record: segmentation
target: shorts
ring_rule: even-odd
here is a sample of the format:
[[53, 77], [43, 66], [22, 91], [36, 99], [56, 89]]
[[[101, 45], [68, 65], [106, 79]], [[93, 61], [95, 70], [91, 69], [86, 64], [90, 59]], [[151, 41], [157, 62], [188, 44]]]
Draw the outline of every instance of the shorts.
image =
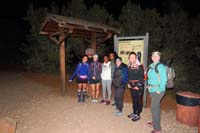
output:
[[97, 84], [101, 82], [101, 80], [97, 80], [91, 79], [90, 84]]
[[88, 83], [88, 79], [87, 78], [81, 79], [83, 78], [77, 78], [77, 83]]

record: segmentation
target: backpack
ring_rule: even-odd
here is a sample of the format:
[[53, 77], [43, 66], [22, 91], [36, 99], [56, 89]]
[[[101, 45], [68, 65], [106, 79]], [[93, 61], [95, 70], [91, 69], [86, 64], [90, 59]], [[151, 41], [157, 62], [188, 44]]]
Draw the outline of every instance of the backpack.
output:
[[[166, 66], [166, 70], [167, 80], [166, 87], [167, 89], [171, 89], [174, 88], [174, 83], [175, 75], [175, 71], [173, 67], [171, 67], [164, 65]], [[158, 79], [160, 82], [160, 77], [158, 69], [159, 68], [157, 67], [161, 64], [165, 65], [162, 63], [157, 63], [155, 67], [155, 71], [158, 75]], [[147, 71], [148, 74], [148, 70], [152, 68], [148, 68]]]

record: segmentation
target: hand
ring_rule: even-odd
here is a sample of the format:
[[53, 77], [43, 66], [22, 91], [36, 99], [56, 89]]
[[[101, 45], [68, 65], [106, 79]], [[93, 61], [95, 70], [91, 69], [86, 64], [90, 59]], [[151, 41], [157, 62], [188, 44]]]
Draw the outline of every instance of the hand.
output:
[[138, 90], [140, 89], [136, 86], [132, 89], [137, 90]]
[[128, 88], [131, 88], [130, 84], [128, 84]]
[[69, 80], [67, 81], [71, 83], [72, 81], [73, 80]]
[[157, 94], [160, 94], [160, 91], [156, 91]]
[[148, 85], [146, 88], [149, 90], [151, 89], [151, 86]]
[[96, 79], [94, 76], [91, 78], [95, 80]]

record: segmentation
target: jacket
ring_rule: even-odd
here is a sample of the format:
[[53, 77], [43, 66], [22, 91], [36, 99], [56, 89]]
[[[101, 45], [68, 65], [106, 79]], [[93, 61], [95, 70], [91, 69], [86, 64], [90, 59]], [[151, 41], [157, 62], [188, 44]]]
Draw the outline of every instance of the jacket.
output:
[[105, 63], [106, 62], [102, 63], [102, 71], [101, 76], [102, 80], [111, 80], [111, 62]]
[[79, 79], [80, 78], [83, 76], [84, 77], [85, 75], [88, 80], [90, 79], [89, 71], [89, 67], [88, 63], [79, 63], [76, 67], [76, 68], [73, 74], [70, 78], [70, 80], [73, 80], [75, 77], [76, 75]]
[[149, 86], [152, 86], [149, 90], [150, 93], [158, 92], [156, 91], [162, 92], [166, 91], [166, 85], [167, 79], [166, 70], [166, 66], [162, 64], [159, 64], [158, 67], [158, 74], [156, 73], [155, 68], [156, 64], [152, 63], [153, 64], [150, 64], [149, 68], [150, 68], [147, 74], [148, 78], [148, 80], [147, 81]]
[[125, 86], [126, 82], [127, 84], [128, 79], [128, 75], [127, 66], [126, 65], [122, 63], [119, 67], [116, 67], [114, 72], [112, 84], [114, 88], [115, 87], [118, 88], [118, 87]]
[[136, 65], [136, 67], [133, 67], [129, 66], [128, 69], [128, 80], [131, 80], [129, 81], [134, 80], [139, 80], [137, 81], [139, 82], [135, 83], [130, 82], [131, 87], [132, 85], [135, 86], [142, 87], [144, 84], [144, 70], [142, 65]]
[[93, 76], [94, 78], [95, 76], [96, 80], [101, 80], [101, 77], [102, 67], [100, 62], [91, 62], [90, 67], [90, 76], [91, 80]]

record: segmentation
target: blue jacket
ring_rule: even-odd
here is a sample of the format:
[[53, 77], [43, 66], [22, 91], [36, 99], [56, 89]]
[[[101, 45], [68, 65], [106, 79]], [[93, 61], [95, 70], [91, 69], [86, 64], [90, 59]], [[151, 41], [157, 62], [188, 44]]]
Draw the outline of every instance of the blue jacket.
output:
[[128, 81], [128, 70], [126, 65], [124, 64], [122, 64], [118, 67], [116, 67], [114, 72], [113, 79], [112, 83], [114, 87], [120, 87], [121, 85], [125, 85]]
[[[149, 90], [150, 93], [156, 92], [157, 91], [162, 92], [166, 91], [167, 73], [166, 75], [166, 66], [162, 64], [159, 64], [157, 68], [158, 68], [158, 73], [156, 73], [155, 68], [156, 64], [152, 63], [153, 64], [150, 64], [149, 68], [150, 68], [147, 75], [148, 77], [148, 85], [152, 85], [152, 86]], [[153, 87], [154, 86], [156, 87]]]
[[75, 76], [79, 77], [82, 76], [87, 76], [88, 81], [90, 79], [89, 72], [89, 67], [88, 63], [79, 63], [76, 67], [76, 68], [73, 74], [70, 78], [70, 80], [72, 80], [76, 77]]

